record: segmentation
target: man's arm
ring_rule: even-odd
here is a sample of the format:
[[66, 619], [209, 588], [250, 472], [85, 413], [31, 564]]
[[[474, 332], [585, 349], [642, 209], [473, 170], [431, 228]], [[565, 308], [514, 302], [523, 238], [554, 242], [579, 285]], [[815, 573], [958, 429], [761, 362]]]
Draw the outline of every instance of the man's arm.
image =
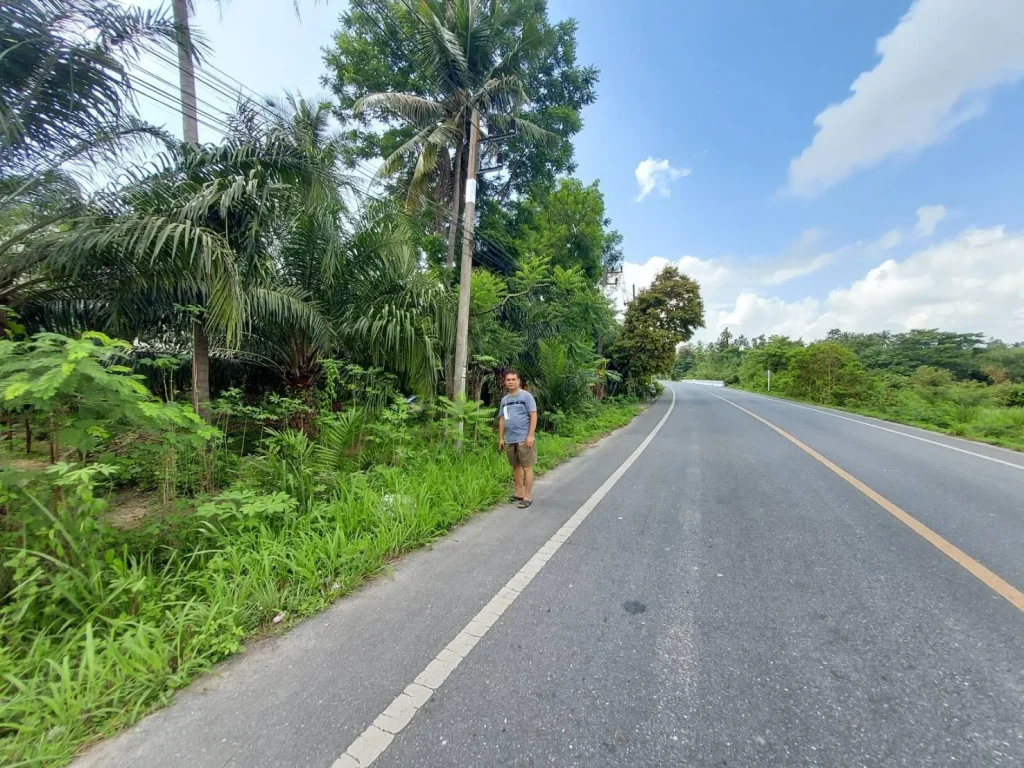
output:
[[499, 446], [499, 450], [504, 450], [505, 446], [504, 433], [505, 435], [505, 420], [503, 414], [499, 416], [498, 424]]
[[532, 395], [530, 395], [529, 410], [529, 428], [525, 443], [527, 447], [533, 447], [535, 440], [535, 432], [538, 421], [538, 415], [536, 402]]

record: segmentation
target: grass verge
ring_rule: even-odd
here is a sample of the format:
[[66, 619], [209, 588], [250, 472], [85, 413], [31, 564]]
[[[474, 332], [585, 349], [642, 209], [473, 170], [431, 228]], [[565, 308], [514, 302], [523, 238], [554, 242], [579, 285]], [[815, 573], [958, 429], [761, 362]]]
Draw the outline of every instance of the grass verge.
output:
[[[897, 410], [884, 410], [863, 406], [823, 404], [782, 394], [770, 393], [756, 389], [732, 384], [731, 388], [781, 400], [870, 417], [898, 425], [910, 426], [945, 435], [1006, 448], [1024, 453], [1024, 439], [1007, 432], [1018, 431], [1024, 424], [1024, 409], [977, 406], [950, 408], [951, 416], [942, 423], [930, 418], [927, 411], [917, 416]], [[947, 414], [941, 412], [939, 419]]]
[[[511, 473], [503, 456], [490, 444], [459, 451], [427, 445], [412, 446], [398, 466], [382, 466], [340, 474], [328, 488], [316, 486], [305, 502], [265, 480], [275, 473], [257, 470], [248, 486], [244, 482], [192, 512], [122, 531], [102, 524], [104, 502], [83, 497], [75, 520], [54, 518], [45, 531], [49, 546], [26, 539], [26, 546], [6, 552], [7, 568], [14, 582], [13, 597], [0, 611], [0, 763], [8, 767], [65, 765], [82, 746], [130, 725], [217, 662], [240, 650], [244, 640], [318, 612], [380, 570], [387, 562], [438, 537], [473, 514], [506, 497]], [[630, 422], [642, 410], [638, 405], [608, 404], [559, 424], [559, 434], [538, 435], [539, 473], [575, 455], [596, 439]], [[288, 489], [312, 476], [310, 467], [297, 463], [288, 464]], [[55, 566], [51, 551], [64, 553]]]

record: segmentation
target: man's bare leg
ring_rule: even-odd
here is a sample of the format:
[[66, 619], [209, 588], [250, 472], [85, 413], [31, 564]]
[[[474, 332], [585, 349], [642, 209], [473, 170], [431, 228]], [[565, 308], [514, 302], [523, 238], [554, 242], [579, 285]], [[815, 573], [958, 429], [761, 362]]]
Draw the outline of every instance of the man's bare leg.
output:
[[525, 493], [523, 494], [523, 498], [528, 501], [532, 500], [533, 471], [533, 467], [523, 468], [525, 485]]
[[[519, 499], [524, 498], [524, 468], [520, 466], [514, 467], [515, 489], [514, 496]], [[529, 472], [530, 481], [528, 485], [532, 486], [532, 469], [525, 471]], [[526, 491], [527, 495], [530, 491]], [[528, 494], [525, 498], [529, 498]]]

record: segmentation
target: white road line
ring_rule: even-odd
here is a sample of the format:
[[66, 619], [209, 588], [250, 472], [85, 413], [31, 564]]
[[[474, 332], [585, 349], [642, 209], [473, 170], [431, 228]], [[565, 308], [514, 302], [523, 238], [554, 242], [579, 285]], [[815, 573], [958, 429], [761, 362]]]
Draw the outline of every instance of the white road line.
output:
[[829, 416], [898, 435], [908, 438], [979, 458], [999, 464], [1020, 470], [1024, 470], [1024, 465], [1007, 461], [919, 436], [846, 416], [835, 412], [812, 407], [777, 398], [766, 398], [755, 393], [744, 392], [763, 399]]
[[392, 702], [333, 764], [331, 768], [367, 768], [380, 756], [423, 706], [542, 569], [562, 545], [597, 506], [645, 450], [667, 421], [675, 406], [677, 393], [670, 387], [672, 398], [669, 409], [649, 434], [633, 452], [515, 575], [505, 585], [462, 630]]

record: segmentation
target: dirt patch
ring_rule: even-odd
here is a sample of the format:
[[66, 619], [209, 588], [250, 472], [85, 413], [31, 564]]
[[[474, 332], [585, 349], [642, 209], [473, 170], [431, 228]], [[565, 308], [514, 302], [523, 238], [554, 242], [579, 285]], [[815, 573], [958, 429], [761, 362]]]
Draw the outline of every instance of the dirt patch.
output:
[[5, 457], [0, 462], [0, 466], [20, 471], [33, 471], [46, 470], [50, 465], [48, 461], [42, 459], [26, 458], [15, 458]]
[[162, 517], [166, 511], [160, 501], [152, 493], [135, 490], [118, 491], [110, 500], [108, 508], [103, 517], [105, 521], [116, 528], [125, 529], [132, 529], [138, 527], [143, 520]]

